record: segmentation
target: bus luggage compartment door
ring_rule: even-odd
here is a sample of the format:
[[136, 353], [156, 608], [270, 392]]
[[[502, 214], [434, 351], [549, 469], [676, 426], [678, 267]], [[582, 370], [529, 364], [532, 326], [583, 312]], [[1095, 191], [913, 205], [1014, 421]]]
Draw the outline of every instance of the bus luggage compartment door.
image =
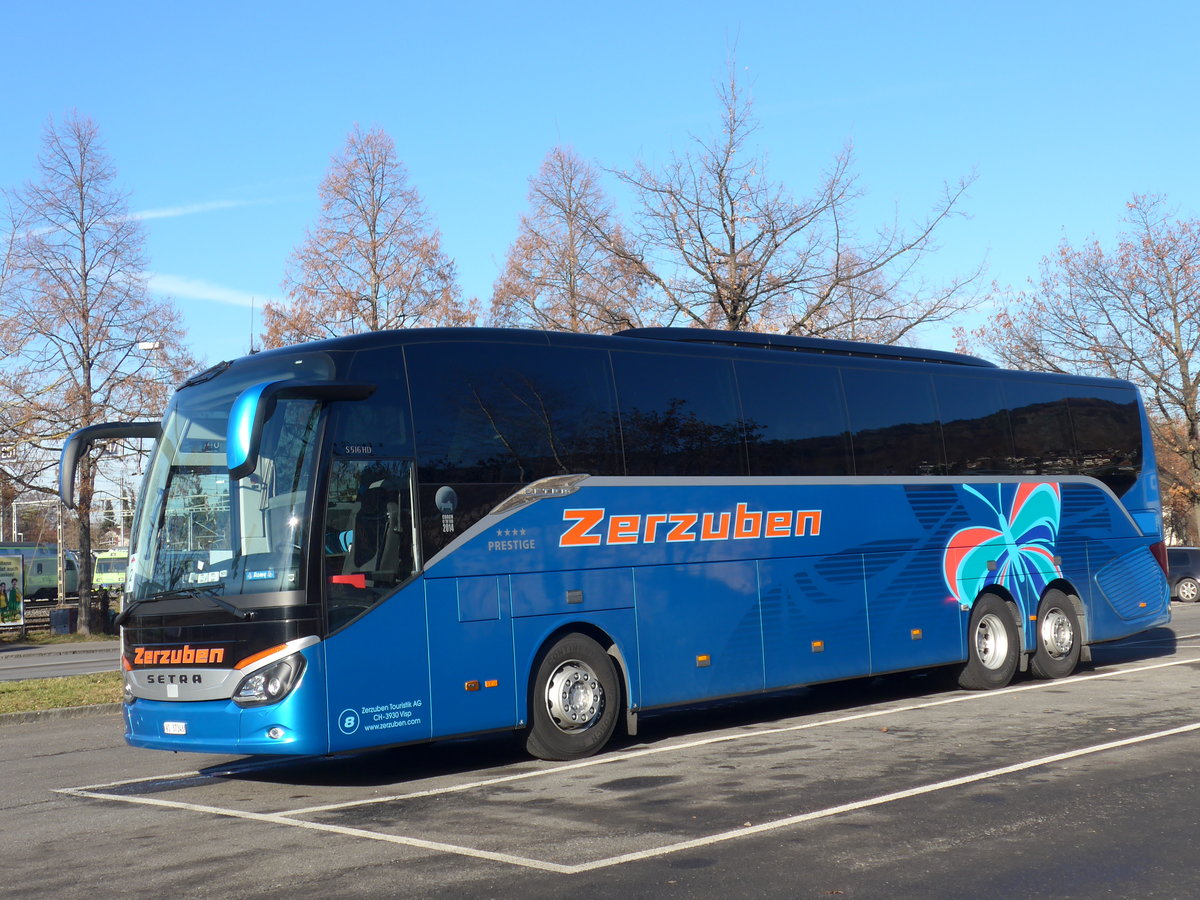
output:
[[428, 611], [433, 730], [436, 737], [514, 727], [517, 717], [516, 707], [517, 685], [514, 675], [512, 621], [509, 611], [509, 588], [507, 576], [490, 576], [430, 579], [426, 580], [426, 599]]

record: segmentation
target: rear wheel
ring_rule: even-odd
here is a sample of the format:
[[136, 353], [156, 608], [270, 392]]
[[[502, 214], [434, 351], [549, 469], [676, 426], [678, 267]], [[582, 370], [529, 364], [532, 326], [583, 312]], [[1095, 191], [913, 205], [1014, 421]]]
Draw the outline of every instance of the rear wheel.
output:
[[526, 751], [539, 758], [553, 760], [579, 759], [596, 753], [608, 742], [616, 726], [620, 703], [620, 690], [613, 660], [598, 643], [585, 635], [574, 633], [565, 636], [553, 645], [542, 659], [531, 685], [531, 723], [526, 739]]
[[1176, 595], [1180, 601], [1190, 603], [1196, 602], [1200, 597], [1200, 584], [1194, 579], [1190, 577], [1184, 577], [1176, 584]]
[[970, 620], [968, 632], [968, 660], [958, 677], [958, 686], [971, 690], [986, 690], [1004, 687], [1010, 683], [1016, 672], [1019, 659], [1019, 633], [1015, 621], [1007, 603], [996, 595], [985, 594], [976, 601]]
[[1049, 679], [1066, 677], [1074, 671], [1079, 661], [1081, 649], [1081, 633], [1077, 614], [1071, 600], [1064, 594], [1056, 590], [1047, 593], [1039, 605], [1037, 617], [1037, 637], [1035, 650], [1031, 663], [1031, 670], [1036, 677]]

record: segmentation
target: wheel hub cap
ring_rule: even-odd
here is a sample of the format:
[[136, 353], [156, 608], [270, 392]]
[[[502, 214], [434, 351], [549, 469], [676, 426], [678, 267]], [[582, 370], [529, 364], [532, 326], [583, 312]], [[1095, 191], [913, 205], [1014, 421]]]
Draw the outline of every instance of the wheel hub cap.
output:
[[1042, 644], [1046, 652], [1054, 659], [1060, 659], [1066, 656], [1071, 652], [1074, 642], [1073, 629], [1070, 620], [1060, 608], [1054, 608], [1047, 611], [1042, 618], [1040, 629]]
[[596, 676], [586, 664], [577, 660], [570, 660], [559, 666], [548, 680], [546, 691], [546, 701], [552, 720], [558, 729], [566, 733], [577, 732], [592, 727], [603, 713], [605, 705], [605, 693]]
[[989, 670], [994, 670], [1002, 667], [1008, 655], [1008, 636], [1003, 623], [996, 615], [989, 613], [980, 619], [975, 632], [975, 644], [977, 656], [981, 664]]

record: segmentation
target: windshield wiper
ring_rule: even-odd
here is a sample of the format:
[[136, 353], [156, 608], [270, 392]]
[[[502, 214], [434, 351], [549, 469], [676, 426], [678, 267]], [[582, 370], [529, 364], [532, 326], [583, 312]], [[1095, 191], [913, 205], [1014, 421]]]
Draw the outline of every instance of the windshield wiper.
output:
[[134, 601], [115, 618], [114, 625], [118, 627], [124, 625], [136, 608], [146, 604], [175, 599], [206, 599], [240, 619], [253, 618], [254, 613], [236, 606], [220, 596], [216, 587], [191, 587], [161, 591]]

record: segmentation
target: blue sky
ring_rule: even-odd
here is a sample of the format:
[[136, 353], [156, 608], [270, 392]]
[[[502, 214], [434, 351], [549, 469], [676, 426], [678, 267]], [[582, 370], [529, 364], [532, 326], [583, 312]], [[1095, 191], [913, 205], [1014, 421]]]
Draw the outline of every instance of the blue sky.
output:
[[[847, 141], [854, 144], [860, 186], [859, 227], [920, 218], [946, 181], [976, 171], [980, 178], [963, 206], [971, 215], [945, 230], [930, 276], [966, 271], [986, 257], [991, 280], [1020, 285], [1062, 238], [1110, 240], [1133, 193], [1163, 193], [1187, 217], [1200, 216], [1200, 116], [1200, 13], [1194, 3], [847, 3], [677, 2], [596, 4], [212, 2], [201, 4], [0, 0], [4, 26], [0, 47], [0, 185], [14, 187], [32, 176], [44, 124], [74, 109], [95, 119], [134, 211], [144, 214], [153, 288], [180, 305], [197, 355], [210, 362], [242, 354], [249, 348], [252, 305], [279, 298], [283, 265], [317, 215], [317, 186], [354, 124], [387, 129], [443, 235], [465, 293], [487, 302], [526, 203], [527, 183], [550, 148], [562, 142], [603, 167], [658, 160], [718, 126], [715, 90], [731, 50], [754, 100], [772, 177], [804, 195]], [[947, 332], [927, 334], [925, 343], [947, 347]]]

